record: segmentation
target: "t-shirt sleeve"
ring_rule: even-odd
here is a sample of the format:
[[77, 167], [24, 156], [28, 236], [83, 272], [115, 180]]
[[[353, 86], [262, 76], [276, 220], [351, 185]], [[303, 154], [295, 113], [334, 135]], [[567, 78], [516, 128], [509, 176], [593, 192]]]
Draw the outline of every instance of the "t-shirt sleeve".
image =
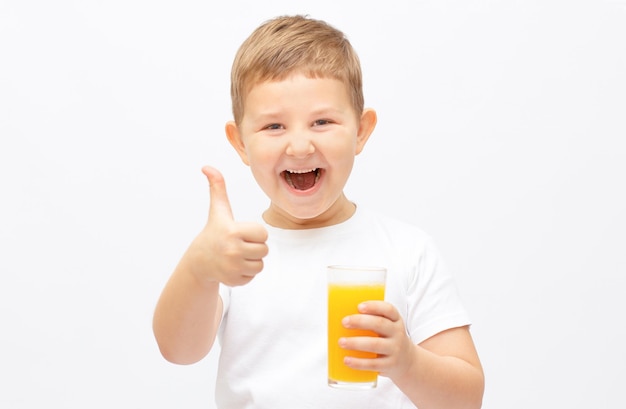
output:
[[454, 279], [448, 270], [440, 254], [430, 238], [423, 241], [415, 251], [417, 257], [413, 273], [408, 283], [407, 300], [408, 308], [407, 329], [412, 340], [417, 344], [445, 330], [471, 324], [469, 316], [463, 305]]

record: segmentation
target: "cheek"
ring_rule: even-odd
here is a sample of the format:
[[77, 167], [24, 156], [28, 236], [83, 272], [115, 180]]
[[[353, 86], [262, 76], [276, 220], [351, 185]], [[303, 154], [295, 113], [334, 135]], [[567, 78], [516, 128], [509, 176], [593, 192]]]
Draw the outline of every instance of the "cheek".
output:
[[272, 149], [268, 149], [268, 146], [249, 145], [246, 151], [248, 165], [255, 169], [263, 172], [269, 170], [273, 168], [277, 160], [277, 155], [276, 151]]
[[342, 166], [349, 165], [351, 166], [355, 159], [355, 157], [358, 153], [358, 147], [355, 140], [349, 140], [351, 141], [346, 141], [342, 144], [335, 147], [328, 155], [332, 155], [332, 162], [338, 164], [342, 164]]

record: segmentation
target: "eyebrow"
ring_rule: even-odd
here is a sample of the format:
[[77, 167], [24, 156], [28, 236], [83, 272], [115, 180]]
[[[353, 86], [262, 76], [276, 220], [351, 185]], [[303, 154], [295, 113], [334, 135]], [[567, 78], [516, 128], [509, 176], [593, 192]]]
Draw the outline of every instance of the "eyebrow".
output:
[[282, 116], [279, 112], [273, 111], [267, 111], [265, 112], [261, 112], [250, 117], [250, 119], [256, 122], [257, 121], [262, 121], [264, 122], [276, 120], [280, 119], [283, 115]]
[[344, 113], [344, 111], [333, 107], [321, 107], [321, 108], [313, 110], [311, 114], [315, 116], [320, 115], [325, 115], [329, 114], [340, 115]]
[[[311, 111], [306, 115], [314, 116], [337, 115], [341, 115], [345, 113], [345, 111], [329, 106], [324, 107], [317, 108]], [[284, 117], [284, 114], [278, 111], [269, 110], [260, 112], [252, 117], [250, 117], [254, 120], [261, 120], [265, 121], [277, 119]]]

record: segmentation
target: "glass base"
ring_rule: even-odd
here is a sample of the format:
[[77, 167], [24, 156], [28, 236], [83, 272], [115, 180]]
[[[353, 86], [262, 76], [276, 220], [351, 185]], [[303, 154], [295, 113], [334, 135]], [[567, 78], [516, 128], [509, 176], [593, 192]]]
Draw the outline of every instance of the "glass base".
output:
[[353, 382], [337, 381], [332, 379], [328, 379], [328, 385], [333, 388], [348, 390], [367, 390], [376, 388], [378, 382], [375, 380], [368, 382]]

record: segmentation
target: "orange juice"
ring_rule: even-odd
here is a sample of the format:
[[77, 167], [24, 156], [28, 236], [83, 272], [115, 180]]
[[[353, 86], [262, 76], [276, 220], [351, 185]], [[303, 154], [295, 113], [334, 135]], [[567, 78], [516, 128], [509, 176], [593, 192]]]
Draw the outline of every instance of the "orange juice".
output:
[[344, 328], [341, 322], [344, 317], [358, 313], [357, 307], [361, 302], [373, 300], [383, 300], [385, 287], [383, 283], [361, 284], [339, 284], [330, 282], [328, 288], [328, 375], [330, 383], [370, 383], [373, 388], [376, 384], [377, 372], [352, 369], [343, 363], [345, 356], [364, 358], [375, 358], [376, 354], [367, 352], [346, 350], [339, 347], [338, 340], [342, 337], [365, 336], [378, 336], [371, 331], [348, 329]]

